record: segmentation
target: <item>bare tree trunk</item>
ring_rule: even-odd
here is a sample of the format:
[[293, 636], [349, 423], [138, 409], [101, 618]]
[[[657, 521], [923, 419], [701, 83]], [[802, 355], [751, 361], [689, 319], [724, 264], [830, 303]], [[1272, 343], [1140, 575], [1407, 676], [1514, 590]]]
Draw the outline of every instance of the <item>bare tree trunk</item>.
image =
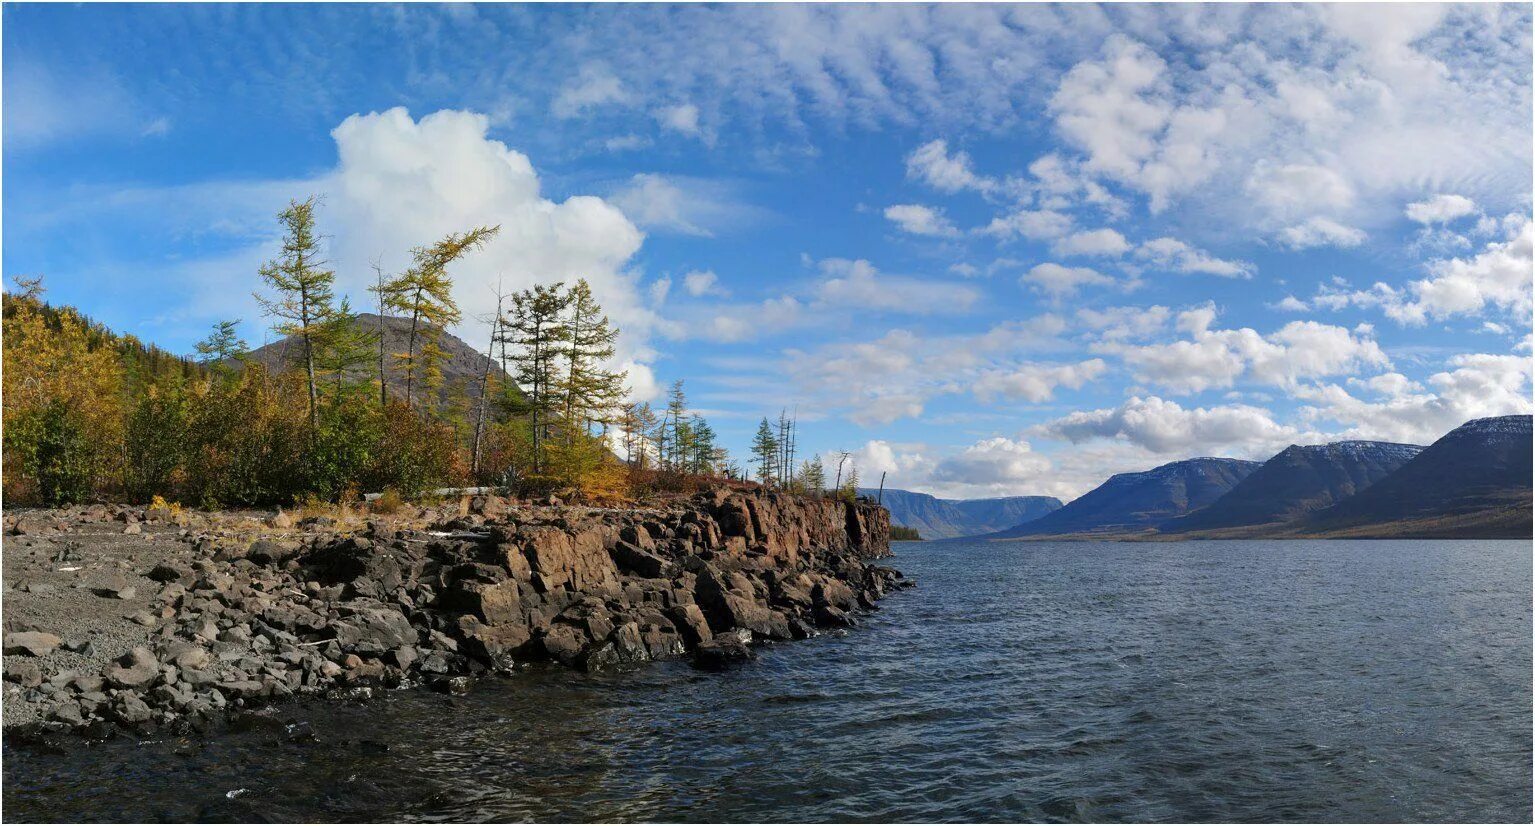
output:
[[882, 471], [879, 488], [877, 503], [882, 505], [882, 495], [887, 471]]
[[420, 316], [419, 304], [420, 296], [418, 291], [415, 307], [412, 313], [412, 321], [408, 339], [408, 344], [406, 366], [406, 400], [407, 408], [412, 407], [412, 387], [416, 364], [414, 360], [414, 344], [416, 339]]
[[301, 320], [303, 327], [303, 339], [305, 347], [305, 352], [309, 405], [309, 415], [312, 437], [318, 434], [318, 392], [314, 358], [314, 350], [310, 327], [309, 299], [307, 293], [301, 291], [300, 297], [301, 305]]
[[378, 337], [379, 348], [378, 361], [378, 375], [380, 386], [380, 396], [381, 410], [387, 409], [387, 388], [385, 372], [386, 356], [385, 331], [385, 297], [383, 288], [384, 280], [382, 268], [379, 263], [374, 263], [379, 306]]
[[498, 290], [498, 304], [494, 321], [491, 326], [491, 338], [488, 344], [481, 384], [478, 412], [474, 433], [471, 463], [471, 472], [477, 478], [479, 474], [484, 427], [488, 404], [488, 382], [494, 360], [492, 356], [500, 324], [502, 304], [502, 297]]
[[542, 375], [541, 352], [542, 330], [534, 330], [534, 336], [531, 343], [533, 348], [532, 361], [533, 370], [531, 418], [532, 452], [532, 466], [535, 474], [541, 472], [540, 435], [540, 410], [544, 401], [540, 385], [540, 379]]

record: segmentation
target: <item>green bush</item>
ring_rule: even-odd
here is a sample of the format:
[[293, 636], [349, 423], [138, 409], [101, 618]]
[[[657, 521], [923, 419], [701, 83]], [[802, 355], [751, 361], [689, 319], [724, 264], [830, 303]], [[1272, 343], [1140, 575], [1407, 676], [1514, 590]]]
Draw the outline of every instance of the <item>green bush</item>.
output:
[[322, 412], [320, 428], [305, 458], [307, 466], [306, 492], [333, 501], [345, 490], [356, 485], [376, 462], [382, 451], [384, 436], [384, 423], [376, 408], [363, 404], [331, 406]]
[[42, 408], [27, 411], [17, 416], [6, 432], [6, 451], [20, 460], [25, 473], [34, 478], [40, 503], [52, 507], [82, 502], [93, 492], [100, 458], [87, 434], [85, 422], [78, 412], [62, 401], [56, 400]]
[[185, 460], [183, 454], [186, 438], [187, 414], [185, 396], [180, 390], [151, 387], [138, 401], [129, 414], [125, 432], [124, 449], [126, 463], [123, 480], [126, 492], [133, 501], [147, 501], [154, 495], [174, 495], [175, 476]]
[[364, 490], [377, 491], [393, 488], [408, 496], [414, 496], [429, 488], [448, 485], [460, 477], [456, 463], [458, 448], [453, 429], [443, 423], [431, 420], [401, 403], [391, 403], [384, 415], [378, 448], [369, 469], [362, 477]]

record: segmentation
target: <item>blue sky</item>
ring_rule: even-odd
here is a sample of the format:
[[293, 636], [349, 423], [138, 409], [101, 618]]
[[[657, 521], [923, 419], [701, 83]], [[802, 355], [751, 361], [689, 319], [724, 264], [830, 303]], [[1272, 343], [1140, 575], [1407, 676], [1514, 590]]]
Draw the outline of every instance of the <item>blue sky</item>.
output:
[[1080, 493], [1110, 474], [1202, 454], [1264, 458], [1288, 444], [1360, 437], [1426, 443], [1468, 418], [1531, 410], [1531, 54], [1529, 6], [363, 6], [8, 5], [4, 7], [4, 274], [44, 273], [52, 298], [171, 349], [187, 351], [218, 318], [240, 318], [250, 341], [268, 334], [249, 294], [276, 241], [273, 214], [290, 198], [319, 193], [340, 284], [362, 302], [372, 259], [397, 268], [409, 247], [474, 224], [502, 224], [501, 237], [457, 272], [465, 339], [481, 343], [493, 286], [586, 276], [624, 331], [620, 355], [641, 398], [679, 377], [739, 456], [760, 416], [799, 410], [803, 451], [853, 451], [865, 479], [952, 496]]

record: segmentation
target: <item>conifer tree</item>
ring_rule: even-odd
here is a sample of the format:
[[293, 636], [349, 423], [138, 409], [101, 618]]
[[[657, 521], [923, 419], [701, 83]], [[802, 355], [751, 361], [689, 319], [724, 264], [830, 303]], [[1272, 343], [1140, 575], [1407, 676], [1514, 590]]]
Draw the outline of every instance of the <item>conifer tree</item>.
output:
[[613, 355], [618, 332], [593, 298], [589, 284], [582, 278], [569, 290], [566, 301], [568, 309], [567, 334], [563, 354], [567, 370], [558, 390], [562, 396], [568, 444], [579, 433], [586, 433], [592, 423], [607, 425], [613, 420], [613, 412], [622, 398], [625, 373], [607, 370], [604, 366]]
[[339, 403], [349, 377], [358, 373], [372, 360], [376, 343], [377, 332], [363, 327], [351, 307], [349, 298], [343, 297], [333, 313], [319, 329], [317, 339], [316, 367], [319, 374], [330, 377], [334, 403]]
[[819, 496], [824, 492], [826, 479], [825, 470], [821, 458], [817, 455], [811, 460], [802, 463], [800, 474], [803, 486], [806, 492], [813, 495]]
[[375, 284], [367, 288], [377, 296], [377, 310], [378, 318], [376, 330], [377, 338], [377, 378], [379, 386], [380, 410], [387, 409], [388, 403], [388, 393], [386, 377], [386, 313], [388, 306], [388, 289], [389, 281], [385, 276], [380, 262], [376, 260], [371, 263], [375, 274]]
[[248, 354], [248, 344], [238, 336], [237, 325], [241, 322], [237, 319], [217, 322], [209, 336], [194, 346], [200, 362], [222, 377], [227, 377], [235, 371], [232, 363], [242, 363]]
[[[672, 469], [680, 469], [680, 457], [686, 455], [687, 446], [685, 437], [688, 428], [685, 420], [687, 405], [683, 381], [679, 379], [673, 383], [668, 394], [668, 401], [663, 422], [670, 421], [670, 430], [667, 434], [666, 441], [669, 447]], [[667, 455], [663, 452], [663, 461]]]
[[311, 197], [302, 202], [295, 200], [277, 217], [285, 230], [281, 254], [260, 267], [260, 276], [277, 295], [270, 298], [257, 294], [256, 298], [268, 315], [279, 319], [276, 329], [285, 336], [296, 337], [300, 342], [308, 389], [309, 418], [312, 431], [318, 431], [318, 391], [316, 361], [316, 347], [321, 328], [328, 322], [332, 313], [334, 271], [325, 268], [326, 262], [321, 257], [321, 240], [316, 230], [314, 214], [318, 199]]
[[752, 453], [756, 463], [759, 480], [764, 485], [773, 485], [778, 459], [779, 443], [772, 426], [765, 416], [761, 422], [752, 443]]
[[406, 405], [412, 404], [416, 384], [429, 391], [439, 386], [441, 381], [441, 363], [446, 357], [439, 344], [442, 330], [461, 321], [461, 312], [452, 297], [452, 280], [447, 267], [463, 255], [483, 245], [500, 231], [497, 227], [477, 227], [464, 233], [454, 233], [429, 246], [417, 247], [412, 250], [413, 263], [409, 268], [382, 287], [385, 306], [411, 319], [406, 352], [395, 356], [402, 366], [405, 377]]
[[543, 454], [550, 419], [558, 408], [555, 390], [558, 377], [558, 359], [569, 337], [569, 331], [564, 318], [567, 299], [562, 282], [551, 285], [538, 285], [512, 296], [512, 318], [508, 323], [509, 341], [521, 348], [515, 357], [515, 380], [523, 389], [528, 399], [531, 424], [532, 462], [535, 473], [541, 471]]
[[657, 425], [656, 415], [647, 402], [625, 404], [619, 423], [621, 430], [626, 462], [633, 467], [640, 468], [646, 467], [649, 459], [651, 436]]
[[689, 464], [689, 472], [699, 475], [709, 475], [713, 473], [718, 457], [719, 448], [716, 442], [716, 433], [703, 417], [695, 415], [690, 420], [691, 447], [692, 455]]
[[505, 339], [502, 330], [503, 313], [505, 298], [498, 285], [497, 293], [497, 308], [491, 320], [491, 332], [480, 381], [479, 393], [471, 459], [471, 473], [478, 476], [490, 397], [490, 382], [495, 350], [497, 342]]

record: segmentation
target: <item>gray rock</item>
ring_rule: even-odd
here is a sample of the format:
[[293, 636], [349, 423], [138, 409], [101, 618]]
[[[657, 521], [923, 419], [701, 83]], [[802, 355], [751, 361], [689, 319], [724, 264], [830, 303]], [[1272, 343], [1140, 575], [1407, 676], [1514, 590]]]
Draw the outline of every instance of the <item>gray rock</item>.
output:
[[149, 684], [159, 676], [159, 662], [147, 648], [137, 647], [120, 658], [117, 663], [105, 669], [103, 675], [107, 682], [118, 688], [137, 688]]
[[155, 581], [165, 583], [190, 581], [193, 575], [189, 568], [175, 563], [161, 563], [154, 566], [145, 576]]
[[622, 540], [615, 543], [611, 554], [615, 563], [621, 571], [646, 578], [656, 578], [664, 576], [668, 566], [666, 560], [644, 550], [638, 545]]
[[153, 717], [153, 713], [147, 704], [134, 693], [125, 693], [118, 696], [112, 706], [113, 716], [122, 723], [133, 725], [147, 722]]
[[123, 576], [115, 576], [102, 586], [95, 589], [97, 594], [104, 597], [126, 600], [132, 600], [137, 594], [136, 587]]
[[3, 640], [3, 650], [5, 654], [20, 654], [30, 656], [46, 656], [59, 647], [62, 641], [59, 637], [50, 633], [34, 631], [19, 631], [5, 634]]
[[296, 555], [300, 549], [296, 546], [267, 540], [258, 540], [250, 545], [243, 557], [262, 565], [278, 564], [286, 561]]
[[39, 686], [42, 682], [42, 675], [41, 670], [37, 663], [31, 660], [8, 659], [4, 665], [4, 679], [9, 682], [16, 683], [24, 688], [33, 688]]
[[721, 634], [713, 639], [700, 644], [694, 651], [693, 665], [705, 669], [718, 669], [755, 659], [756, 654], [735, 635]]
[[83, 726], [86, 721], [80, 703], [73, 701], [67, 701], [58, 705], [51, 714], [52, 719], [73, 726]]

